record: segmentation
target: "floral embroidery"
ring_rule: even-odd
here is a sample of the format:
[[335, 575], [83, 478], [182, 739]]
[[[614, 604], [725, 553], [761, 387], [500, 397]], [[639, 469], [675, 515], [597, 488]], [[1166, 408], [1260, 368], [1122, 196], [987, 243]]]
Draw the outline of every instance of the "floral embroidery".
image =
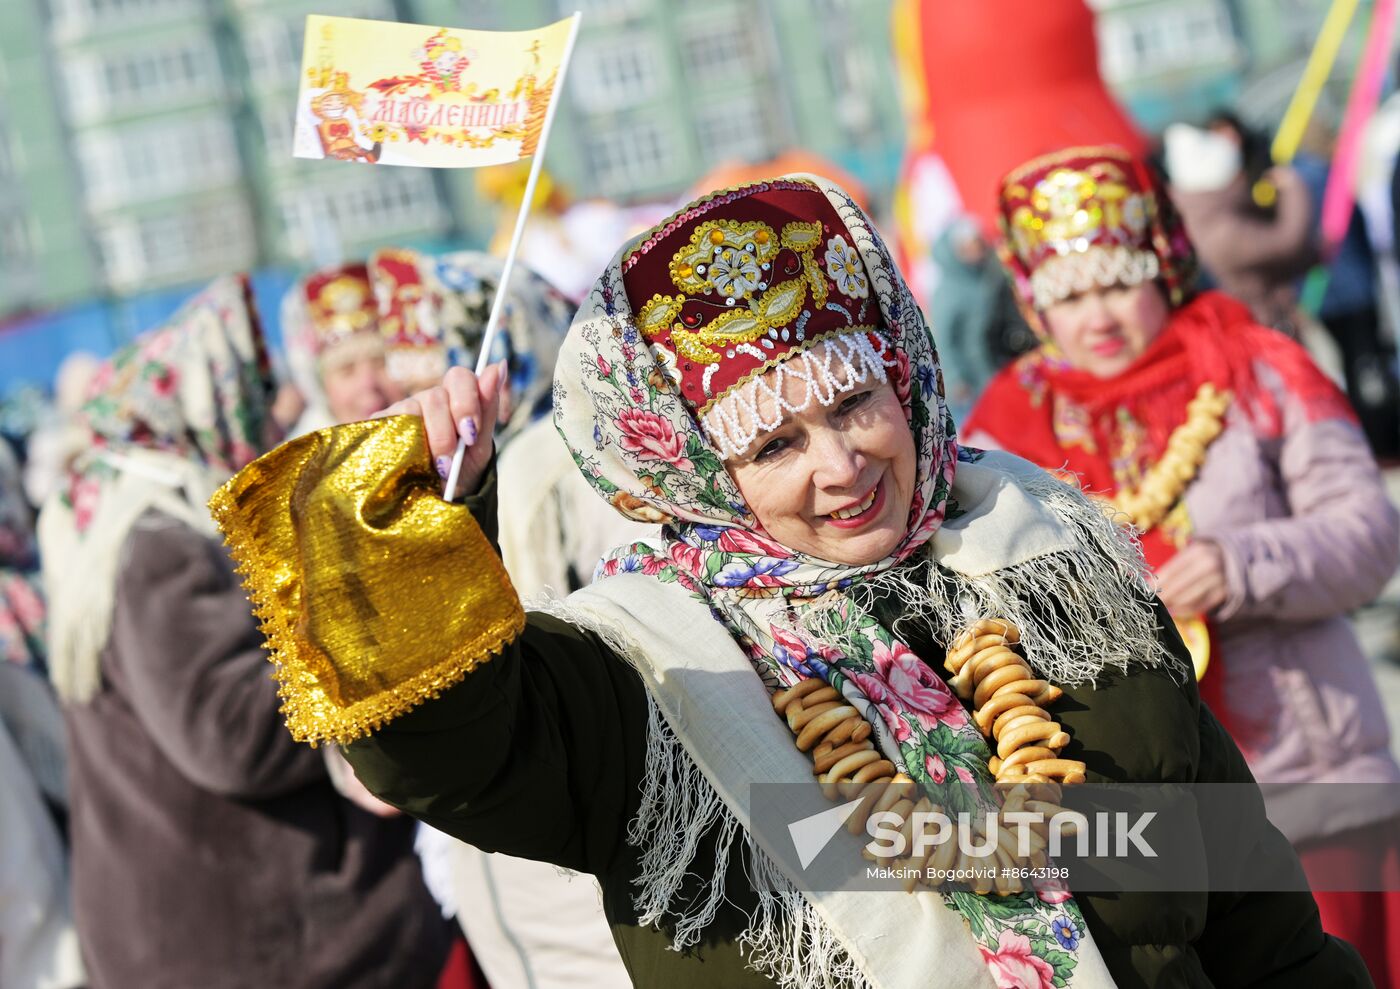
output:
[[869, 283], [859, 256], [853, 247], [848, 244], [843, 236], [839, 235], [828, 241], [825, 256], [827, 274], [836, 282], [839, 291], [844, 295], [862, 299], [869, 297]]
[[759, 288], [762, 278], [758, 262], [751, 253], [738, 253], [733, 248], [729, 250], [717, 253], [710, 267], [709, 276], [716, 290], [729, 297], [744, 296]]

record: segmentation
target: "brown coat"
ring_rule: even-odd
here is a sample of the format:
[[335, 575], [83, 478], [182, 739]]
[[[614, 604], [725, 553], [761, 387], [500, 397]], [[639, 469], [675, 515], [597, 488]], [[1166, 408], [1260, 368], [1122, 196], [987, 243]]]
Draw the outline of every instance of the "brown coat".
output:
[[224, 551], [214, 542], [161, 514], [149, 511], [135, 526], [124, 548], [110, 638], [102, 656], [103, 688], [91, 703], [66, 710], [71, 746], [73, 907], [93, 989], [311, 989], [349, 987], [412, 989], [433, 985], [447, 955], [447, 929], [423, 882], [412, 848], [413, 823], [406, 818], [380, 820], [348, 803], [331, 787], [320, 752], [294, 743], [282, 725], [261, 635]]
[[1310, 193], [1300, 176], [1291, 168], [1274, 168], [1268, 175], [1278, 188], [1277, 203], [1271, 215], [1255, 205], [1246, 179], [1242, 174], [1223, 190], [1188, 192], [1172, 189], [1172, 198], [1178, 208], [1202, 265], [1225, 292], [1248, 305], [1256, 321], [1298, 336], [1293, 325], [1297, 300], [1295, 284], [1317, 260], [1313, 234], [1313, 211]]

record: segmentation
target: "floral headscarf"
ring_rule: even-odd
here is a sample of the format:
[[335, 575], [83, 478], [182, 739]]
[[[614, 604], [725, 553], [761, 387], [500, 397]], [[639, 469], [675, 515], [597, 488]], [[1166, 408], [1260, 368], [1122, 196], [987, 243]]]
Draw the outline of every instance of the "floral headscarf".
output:
[[[769, 692], [817, 676], [835, 688], [872, 723], [879, 750], [941, 807], [970, 811], [993, 806], [988, 744], [944, 681], [852, 592], [912, 561], [944, 520], [959, 454], [931, 335], [901, 275], [867, 217], [843, 191], [819, 177], [793, 176], [708, 196], [687, 207], [619, 253], [585, 302], [560, 356], [555, 395], [556, 421], [582, 472], [602, 496], [629, 516], [664, 521], [664, 549], [637, 544], [617, 552], [600, 567], [601, 576], [637, 571], [684, 586], [706, 602], [746, 652]], [[819, 230], [822, 242], [798, 253], [807, 287], [791, 320], [808, 325], [837, 292], [858, 301], [863, 290], [878, 303], [873, 313], [842, 306], [824, 339], [839, 341], [869, 336], [879, 341], [886, 372], [899, 396], [915, 440], [918, 482], [905, 536], [889, 557], [865, 566], [835, 564], [794, 552], [761, 532], [719, 454], [696, 420], [701, 401], [719, 401], [724, 395], [685, 396], [685, 354], [678, 361], [654, 322], [637, 314], [656, 310], [655, 297], [635, 298], [627, 276], [650, 251], [680, 280], [696, 267], [688, 252], [715, 229], [734, 233], [732, 258], [722, 256], [731, 240], [713, 240], [728, 269], [744, 269], [760, 256], [753, 218], [779, 202]], [[1079, 910], [1064, 893], [989, 899], [952, 891], [944, 901], [966, 919], [990, 966], [1007, 951], [1008, 939], [1024, 947], [1036, 970], [1069, 982], [1079, 961], [1079, 941], [1061, 934], [1085, 930]], [[761, 318], [779, 308], [768, 300], [785, 289], [776, 256], [771, 271], [760, 266], [742, 306]], [[775, 318], [771, 367], [809, 353]], [[684, 308], [671, 303], [674, 335], [688, 333]], [[706, 300], [702, 285], [689, 295]]]
[[51, 673], [60, 694], [71, 700], [88, 700], [98, 687], [98, 656], [107, 639], [122, 547], [135, 521], [148, 509], [157, 509], [203, 533], [216, 531], [206, 507], [208, 497], [226, 478], [256, 458], [266, 448], [274, 384], [248, 281], [240, 277], [220, 278], [186, 304], [162, 327], [142, 335], [107, 361], [99, 371], [81, 416], [91, 436], [88, 450], [76, 460], [66, 488], [46, 505], [39, 525], [45, 589], [51, 610]]
[[185, 304], [164, 326], [141, 336], [106, 362], [95, 377], [82, 414], [93, 438], [90, 452], [80, 459], [68, 492], [80, 533], [88, 527], [104, 481], [117, 471], [111, 456], [135, 449], [160, 452], [228, 476], [255, 459], [267, 443], [268, 406], [275, 388], [248, 281], [225, 277]]
[[[397, 278], [389, 278], [390, 267], [370, 265], [379, 301], [381, 324], [392, 345], [436, 348], [445, 354], [436, 378], [450, 365], [475, 366], [502, 272], [502, 259], [481, 252], [465, 251], [436, 256], [396, 250], [395, 255], [411, 264], [411, 276], [401, 267]], [[497, 431], [497, 438], [502, 441], [548, 411], [555, 359], [576, 307], [545, 278], [519, 262], [514, 266], [489, 360], [506, 362], [514, 403], [511, 420]], [[402, 304], [409, 277], [423, 301], [414, 313]]]

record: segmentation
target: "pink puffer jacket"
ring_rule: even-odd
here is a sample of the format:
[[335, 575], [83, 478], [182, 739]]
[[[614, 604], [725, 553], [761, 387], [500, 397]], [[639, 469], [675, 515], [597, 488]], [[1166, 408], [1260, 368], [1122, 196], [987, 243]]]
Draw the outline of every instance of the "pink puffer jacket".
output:
[[[1250, 765], [1270, 801], [1271, 816], [1296, 844], [1400, 814], [1400, 770], [1390, 752], [1390, 734], [1372, 674], [1347, 615], [1376, 597], [1400, 563], [1400, 518], [1386, 496], [1380, 473], [1359, 428], [1338, 419], [1308, 422], [1300, 402], [1286, 392], [1268, 367], [1255, 370], [1280, 403], [1286, 425], [1281, 440], [1260, 440], [1239, 408], [1231, 408], [1224, 433], [1212, 444], [1200, 473], [1186, 493], [1186, 505], [1198, 537], [1213, 540], [1223, 549], [1230, 597], [1215, 615], [1227, 716]], [[1298, 789], [1298, 784], [1317, 782], [1379, 785]]]
[[[1285, 420], [1281, 439], [1262, 440], [1243, 411], [1234, 406], [1184, 499], [1197, 537], [1214, 540], [1224, 551], [1229, 597], [1214, 616], [1218, 653], [1212, 660], [1213, 675], [1224, 675], [1225, 717], [1265, 794], [1271, 819], [1296, 845], [1400, 815], [1400, 770], [1390, 752], [1390, 732], [1371, 671], [1347, 615], [1375, 598], [1400, 564], [1400, 517], [1386, 497], [1379, 471], [1360, 428], [1340, 419], [1309, 421], [1299, 400], [1286, 392], [1273, 368], [1259, 362], [1254, 369], [1259, 381], [1273, 393]], [[972, 447], [999, 448], [994, 437], [979, 431], [962, 438]]]

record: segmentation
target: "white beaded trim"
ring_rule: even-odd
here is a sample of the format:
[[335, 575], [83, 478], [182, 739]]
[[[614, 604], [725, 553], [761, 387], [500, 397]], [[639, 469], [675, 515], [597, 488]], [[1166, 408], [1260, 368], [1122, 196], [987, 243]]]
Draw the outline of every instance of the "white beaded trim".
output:
[[[758, 437], [779, 427], [789, 415], [806, 411], [814, 398], [823, 406], [830, 406], [842, 394], [870, 380], [887, 381], [885, 351], [873, 342], [867, 329], [853, 328], [841, 335], [828, 338], [787, 358], [766, 373], [757, 375], [735, 386], [712, 403], [700, 421], [702, 428], [723, 459], [730, 459], [744, 453]], [[804, 398], [790, 403], [784, 394], [789, 380], [805, 385]]]
[[1039, 265], [1030, 277], [1035, 307], [1042, 310], [1074, 294], [1097, 288], [1108, 288], [1116, 285], [1133, 286], [1157, 278], [1160, 272], [1160, 263], [1156, 253], [1122, 245], [1109, 246], [1093, 246], [1083, 251], [1050, 257]]

